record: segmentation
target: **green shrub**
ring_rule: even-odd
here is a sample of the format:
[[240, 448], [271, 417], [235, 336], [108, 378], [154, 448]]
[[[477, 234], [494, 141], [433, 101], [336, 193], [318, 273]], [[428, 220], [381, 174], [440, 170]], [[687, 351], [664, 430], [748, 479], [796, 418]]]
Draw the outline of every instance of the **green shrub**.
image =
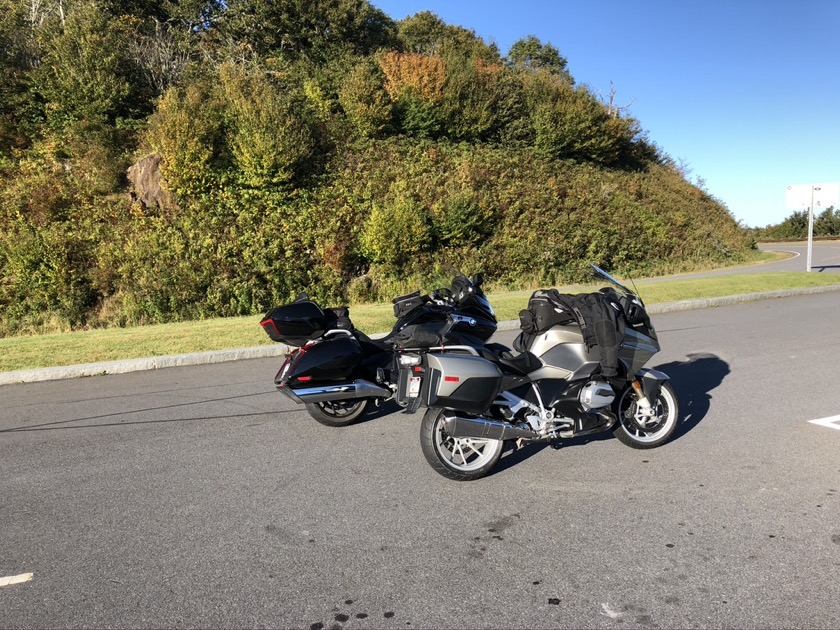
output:
[[347, 117], [360, 135], [369, 138], [381, 137], [391, 126], [393, 118], [393, 105], [384, 88], [384, 77], [378, 65], [372, 59], [363, 59], [355, 67], [346, 78], [339, 92], [339, 101]]
[[444, 97], [441, 103], [441, 115], [446, 122], [446, 133], [452, 139], [472, 141], [488, 139], [506, 122], [503, 118], [504, 110], [498, 107], [504, 99], [502, 77], [506, 72], [500, 63], [489, 64], [479, 59], [466, 58], [457, 54], [451, 54], [447, 60], [447, 79]]
[[400, 191], [383, 205], [374, 205], [361, 236], [361, 247], [363, 252], [371, 262], [390, 266], [398, 270], [410, 265], [417, 256], [430, 245], [430, 233], [425, 212], [416, 201]]
[[535, 146], [542, 155], [549, 158], [578, 158], [604, 164], [615, 164], [633, 139], [633, 129], [631, 123], [622, 118], [609, 115], [606, 109], [584, 88], [576, 88], [564, 83], [559, 83], [554, 94], [545, 102], [538, 103], [533, 114], [534, 126], [536, 135]]
[[216, 94], [211, 80], [192, 82], [183, 88], [170, 88], [161, 99], [156, 112], [151, 116], [144, 141], [152, 150], [163, 158], [162, 172], [169, 187], [180, 199], [187, 200], [202, 194], [218, 185], [220, 174], [228, 168], [230, 161], [229, 153], [225, 144], [226, 130], [224, 125], [225, 113], [224, 101]]
[[55, 328], [65, 330], [85, 324], [91, 308], [95, 305], [97, 298], [87, 274], [91, 265], [90, 244], [84, 233], [72, 224], [58, 222], [36, 229], [21, 220], [8, 226], [0, 236], [0, 268], [4, 269], [0, 288], [0, 309], [4, 313], [0, 325], [0, 336], [22, 332], [38, 332]]
[[243, 185], [253, 188], [265, 188], [289, 184], [301, 175], [313, 159], [316, 145], [313, 123], [313, 114], [309, 111], [306, 98], [292, 86], [274, 84], [262, 69], [247, 70], [241, 66], [227, 64], [221, 67], [220, 85], [225, 101], [225, 110], [230, 128], [227, 140]]

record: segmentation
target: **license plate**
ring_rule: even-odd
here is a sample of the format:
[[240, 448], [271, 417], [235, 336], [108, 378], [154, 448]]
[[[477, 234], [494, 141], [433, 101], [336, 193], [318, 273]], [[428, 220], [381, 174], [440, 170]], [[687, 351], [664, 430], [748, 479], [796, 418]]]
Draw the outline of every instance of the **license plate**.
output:
[[411, 398], [415, 398], [419, 396], [422, 379], [422, 377], [410, 377], [409, 379], [408, 396]]

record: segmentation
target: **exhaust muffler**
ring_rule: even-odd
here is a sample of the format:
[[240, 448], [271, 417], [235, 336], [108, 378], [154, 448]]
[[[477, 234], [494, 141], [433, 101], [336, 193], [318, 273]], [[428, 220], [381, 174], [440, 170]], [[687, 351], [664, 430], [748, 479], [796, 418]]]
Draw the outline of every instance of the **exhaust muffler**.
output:
[[358, 379], [350, 383], [323, 385], [292, 389], [286, 384], [278, 385], [278, 390], [295, 402], [300, 404], [364, 398], [390, 398], [392, 394], [391, 390], [362, 379]]
[[535, 431], [518, 427], [507, 423], [480, 418], [467, 418], [455, 416], [443, 416], [444, 428], [449, 435], [456, 438], [468, 438], [501, 440], [518, 439], [536, 439], [540, 437]]

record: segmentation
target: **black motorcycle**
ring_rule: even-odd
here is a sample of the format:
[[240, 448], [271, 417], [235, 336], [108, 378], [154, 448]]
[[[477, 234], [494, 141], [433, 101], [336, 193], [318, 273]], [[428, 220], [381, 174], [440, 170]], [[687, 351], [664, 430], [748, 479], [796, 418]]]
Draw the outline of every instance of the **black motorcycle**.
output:
[[270, 310], [260, 323], [271, 339], [294, 347], [274, 379], [278, 390], [296, 403], [304, 404], [309, 414], [319, 423], [329, 426], [346, 426], [361, 417], [372, 402], [377, 405], [393, 397], [398, 388], [399, 368], [397, 357], [401, 348], [436, 347], [444, 343], [466, 347], [482, 346], [495, 332], [498, 325], [495, 314], [482, 289], [482, 278], [456, 275], [450, 289], [439, 289], [426, 296], [418, 292], [392, 300], [397, 321], [392, 331], [382, 339], [373, 339], [354, 327], [347, 308], [322, 308], [303, 293], [295, 302]]

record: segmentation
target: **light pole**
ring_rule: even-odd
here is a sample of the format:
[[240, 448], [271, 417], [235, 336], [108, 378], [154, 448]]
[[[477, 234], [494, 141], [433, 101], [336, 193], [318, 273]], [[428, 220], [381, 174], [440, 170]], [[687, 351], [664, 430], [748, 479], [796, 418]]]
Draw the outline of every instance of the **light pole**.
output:
[[809, 273], [811, 271], [812, 261], [813, 234], [814, 216], [814, 192], [821, 190], [821, 188], [813, 185], [811, 187], [811, 202], [809, 210], [809, 220], [808, 243], [806, 269]]

